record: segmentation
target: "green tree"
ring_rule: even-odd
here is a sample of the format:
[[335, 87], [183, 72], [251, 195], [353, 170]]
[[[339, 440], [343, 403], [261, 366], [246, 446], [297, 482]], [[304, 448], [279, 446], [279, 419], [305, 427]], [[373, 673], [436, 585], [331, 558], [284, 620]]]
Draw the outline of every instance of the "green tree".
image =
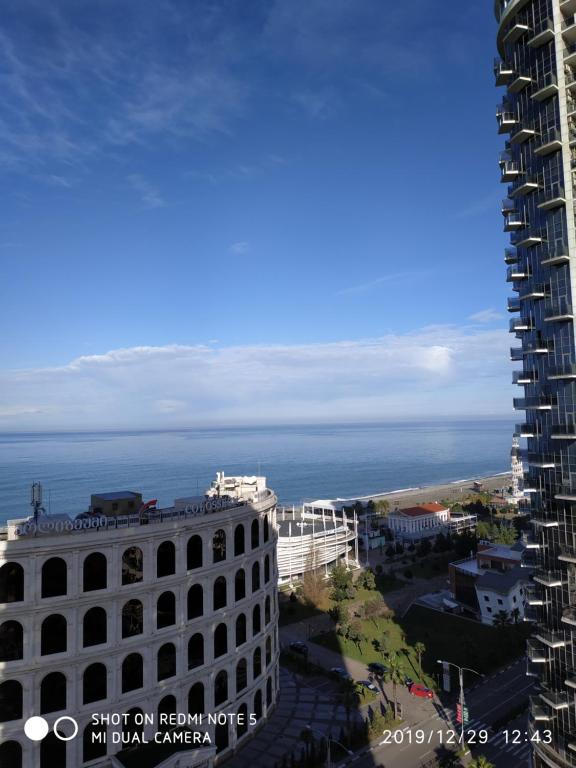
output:
[[386, 607], [381, 596], [367, 601], [363, 605], [363, 613], [365, 618], [372, 621], [376, 629], [378, 625], [378, 620], [383, 614], [386, 608]]
[[476, 758], [469, 763], [469, 768], [495, 768], [494, 764], [490, 763], [486, 757], [482, 755], [478, 755]]
[[503, 610], [499, 610], [494, 616], [493, 621], [493, 626], [501, 628], [505, 627], [510, 626], [511, 622], [510, 616], [507, 611]]
[[356, 619], [351, 622], [350, 626], [350, 630], [347, 639], [354, 643], [357, 647], [360, 652], [361, 649], [361, 644], [367, 639], [363, 631], [362, 625], [360, 621]]
[[385, 516], [389, 513], [390, 505], [389, 501], [386, 499], [380, 499], [374, 503], [374, 507], [377, 514], [381, 516]]
[[357, 586], [358, 586], [367, 590], [372, 591], [376, 589], [376, 585], [374, 573], [370, 570], [366, 570], [361, 573], [357, 580]]
[[418, 666], [420, 670], [420, 674], [422, 675], [422, 657], [426, 650], [425, 644], [421, 642], [417, 642], [414, 647], [414, 650], [417, 656], [418, 660]]
[[395, 652], [388, 655], [388, 664], [385, 676], [388, 681], [392, 683], [393, 691], [394, 710], [395, 716], [398, 711], [397, 686], [403, 684], [404, 677], [400, 661], [398, 654]]

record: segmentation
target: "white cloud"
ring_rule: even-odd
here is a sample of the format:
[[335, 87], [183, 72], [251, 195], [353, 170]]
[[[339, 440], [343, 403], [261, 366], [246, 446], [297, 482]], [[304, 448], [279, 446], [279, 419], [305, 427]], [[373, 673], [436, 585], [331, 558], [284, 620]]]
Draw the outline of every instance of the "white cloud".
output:
[[406, 334], [390, 334], [380, 338], [321, 343], [222, 347], [173, 345], [116, 349], [100, 355], [81, 356], [60, 367], [0, 372], [0, 427], [50, 429], [58, 428], [183, 426], [222, 423], [275, 423], [287, 421], [376, 420], [458, 415], [509, 414], [511, 393], [507, 349], [509, 342], [505, 331], [433, 326]]
[[165, 207], [166, 203], [158, 190], [147, 180], [139, 174], [132, 174], [127, 176], [127, 180], [131, 187], [139, 196], [144, 207], [149, 209], [156, 208]]
[[242, 255], [247, 254], [250, 250], [250, 244], [245, 241], [240, 241], [234, 243], [230, 245], [229, 250], [232, 253], [236, 255]]
[[428, 273], [425, 271], [416, 272], [392, 273], [374, 279], [361, 284], [356, 285], [337, 291], [335, 296], [342, 296], [366, 293], [383, 284], [388, 283], [395, 283], [402, 282], [406, 280], [414, 280]]
[[496, 310], [492, 308], [479, 311], [469, 316], [468, 319], [474, 322], [479, 323], [487, 323], [503, 319], [504, 315], [500, 313]]

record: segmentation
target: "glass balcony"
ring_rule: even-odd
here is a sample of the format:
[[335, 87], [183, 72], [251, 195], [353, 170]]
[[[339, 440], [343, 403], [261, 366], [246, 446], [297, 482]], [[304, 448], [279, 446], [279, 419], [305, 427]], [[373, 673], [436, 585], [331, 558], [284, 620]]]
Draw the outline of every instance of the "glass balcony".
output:
[[538, 570], [533, 575], [533, 580], [538, 583], [546, 587], [550, 588], [561, 587], [565, 580], [565, 577], [561, 571], [552, 571]]
[[522, 568], [536, 568], [539, 564], [539, 557], [537, 551], [533, 550], [528, 550], [526, 549], [522, 552], [520, 564]]
[[518, 164], [514, 161], [507, 161], [500, 164], [501, 174], [501, 182], [508, 182], [515, 181], [520, 175], [520, 169]]
[[514, 198], [526, 195], [538, 189], [540, 185], [534, 176], [520, 178], [517, 183], [513, 185], [509, 189], [509, 195]]
[[546, 297], [547, 293], [547, 287], [541, 284], [536, 284], [527, 286], [520, 291], [519, 296], [520, 301], [531, 299], [532, 300], [542, 299]]
[[532, 424], [526, 423], [520, 423], [515, 425], [515, 432], [521, 437], [537, 437], [541, 436], [541, 430], [540, 425], [536, 423]]
[[544, 266], [551, 266], [558, 265], [569, 262], [568, 247], [567, 243], [561, 240], [554, 242], [554, 244], [550, 243], [542, 249], [541, 256], [541, 264]]
[[539, 624], [535, 631], [535, 639], [540, 641], [550, 648], [560, 648], [570, 646], [570, 641], [566, 636], [564, 632], [555, 631], [551, 631]]
[[561, 149], [562, 143], [560, 131], [556, 128], [552, 128], [542, 135], [538, 143], [534, 148], [534, 153], [538, 155], [543, 156], [559, 150]]
[[[560, 484], [556, 486], [555, 499], [561, 500], [572, 501], [576, 501], [576, 488], [569, 484]], [[573, 427], [568, 427], [568, 429], [573, 429]]]
[[512, 81], [514, 74], [514, 70], [512, 66], [506, 62], [505, 62], [497, 58], [494, 61], [494, 71], [496, 86], [508, 85]]
[[534, 35], [528, 41], [528, 45], [534, 48], [539, 47], [554, 39], [554, 31], [553, 22], [547, 17], [541, 24], [534, 28]]
[[514, 362], [518, 362], [523, 360], [523, 351], [522, 347], [511, 347], [510, 350], [510, 360]]
[[528, 225], [525, 214], [514, 210], [506, 212], [503, 211], [505, 217], [504, 230], [506, 232], [511, 232], [516, 231], [525, 227]]
[[547, 377], [549, 380], [568, 379], [576, 379], [576, 364], [565, 364], [567, 365], [556, 367], [552, 367], [548, 369]]
[[501, 134], [507, 133], [513, 130], [518, 124], [518, 120], [515, 113], [507, 111], [499, 112], [496, 114], [498, 125], [498, 133]]
[[513, 22], [510, 28], [506, 34], [503, 38], [503, 42], [506, 44], [510, 44], [515, 42], [521, 38], [526, 33], [530, 32], [530, 27], [525, 23], [518, 21], [514, 23]]
[[554, 456], [550, 454], [528, 453], [523, 455], [524, 460], [528, 465], [543, 469], [554, 468], [558, 462]]
[[512, 282], [524, 279], [530, 276], [530, 274], [527, 268], [517, 266], [513, 267], [508, 267], [506, 271], [506, 278], [507, 282]]
[[[516, 118], [516, 124], [510, 127], [499, 131], [501, 134], [511, 130], [510, 141], [513, 144], [521, 144], [533, 138], [536, 134], [536, 130], [529, 124], [521, 125]], [[502, 125], [509, 125], [508, 121]]]
[[565, 546], [560, 546], [558, 556], [558, 560], [565, 562], [576, 564], [576, 549]]
[[530, 711], [530, 715], [533, 720], [537, 722], [547, 722], [553, 719], [550, 709], [538, 696], [529, 696]]
[[[540, 528], [549, 528], [560, 527], [560, 521], [557, 519], [549, 515], [546, 515], [543, 511], [539, 510], [539, 511], [533, 513], [530, 518], [530, 523]], [[545, 604], [543, 603], [537, 603], [540, 604]]]
[[551, 439], [557, 439], [576, 440], [576, 425], [556, 424], [551, 424], [550, 427], [550, 435]]
[[558, 88], [556, 75], [552, 73], [548, 73], [545, 77], [540, 80], [537, 85], [537, 90], [532, 94], [531, 98], [537, 101], [542, 101], [553, 96], [558, 92]]
[[549, 652], [547, 648], [542, 644], [530, 639], [527, 642], [527, 656], [530, 661], [534, 663], [545, 663], [550, 661]]
[[515, 248], [506, 248], [504, 252], [504, 260], [506, 264], [515, 264], [518, 260], [518, 256], [517, 252]]
[[573, 307], [569, 301], [565, 298], [561, 299], [555, 298], [557, 299], [546, 299], [544, 308], [545, 316], [545, 322], [565, 321], [574, 319]]
[[566, 204], [566, 200], [564, 187], [559, 184], [553, 184], [550, 188], [545, 190], [542, 194], [542, 202], [538, 203], [538, 208], [542, 210], [551, 210]]
[[540, 231], [524, 232], [519, 232], [511, 234], [511, 242], [514, 247], [532, 247], [546, 241], [546, 233], [540, 229]]
[[563, 623], [576, 627], [576, 610], [571, 608], [564, 610], [561, 619]]
[[539, 611], [536, 607], [525, 606], [523, 619], [525, 622], [536, 623], [540, 620]]
[[517, 410], [551, 410], [556, 404], [552, 398], [543, 396], [540, 397], [513, 398], [513, 407]]
[[568, 696], [566, 691], [556, 691], [543, 685], [539, 694], [540, 698], [554, 710], [557, 711], [564, 709], [568, 709]]
[[508, 215], [516, 213], [516, 205], [514, 201], [508, 198], [502, 200], [501, 207], [501, 211], [503, 216], [508, 216]]
[[533, 384], [538, 380], [538, 376], [536, 371], [513, 371], [512, 382], [513, 384], [520, 385]]
[[[509, 333], [520, 333], [530, 331], [534, 329], [531, 319], [515, 318], [510, 321], [509, 326]], [[514, 383], [522, 383], [520, 382], [513, 382]], [[531, 383], [529, 382], [521, 382], [524, 383]]]
[[[576, 688], [576, 676], [572, 675], [569, 675], [565, 680], [565, 685], [571, 688]], [[576, 743], [574, 748], [576, 749]]]
[[508, 86], [508, 91], [515, 94], [520, 92], [532, 82], [532, 78], [528, 74], [524, 73], [515, 72]]
[[576, 42], [576, 17], [572, 15], [565, 20], [561, 23], [561, 33], [566, 43], [572, 43]]
[[521, 308], [520, 301], [517, 297], [511, 297], [507, 299], [507, 307], [509, 312], [515, 312], [520, 311]]

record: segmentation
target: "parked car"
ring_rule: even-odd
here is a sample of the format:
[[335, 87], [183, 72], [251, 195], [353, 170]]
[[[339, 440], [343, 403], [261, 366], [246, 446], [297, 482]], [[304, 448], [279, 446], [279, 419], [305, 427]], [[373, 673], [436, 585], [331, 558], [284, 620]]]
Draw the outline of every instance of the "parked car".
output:
[[378, 689], [376, 685], [374, 685], [374, 683], [369, 680], [358, 680], [357, 684], [366, 688], [372, 691], [377, 691]]
[[289, 644], [289, 649], [295, 653], [304, 655], [308, 655], [308, 647], [304, 642], [300, 641], [294, 641]]
[[352, 676], [347, 672], [347, 670], [341, 667], [334, 667], [330, 669], [330, 673], [341, 680], [352, 680]]
[[424, 698], [432, 699], [434, 695], [433, 691], [425, 686], [421, 684], [413, 683], [410, 687], [409, 691], [411, 695]]
[[381, 676], [385, 675], [387, 668], [383, 665], [379, 663], [375, 662], [368, 663], [368, 670], [376, 675]]

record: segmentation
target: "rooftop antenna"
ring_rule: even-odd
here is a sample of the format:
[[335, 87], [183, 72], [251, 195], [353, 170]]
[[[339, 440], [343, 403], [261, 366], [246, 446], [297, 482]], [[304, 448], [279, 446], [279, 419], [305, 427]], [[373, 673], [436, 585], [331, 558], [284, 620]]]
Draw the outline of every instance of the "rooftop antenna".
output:
[[34, 522], [37, 523], [38, 519], [39, 512], [46, 512], [42, 505], [42, 486], [40, 482], [34, 482], [31, 487], [31, 505], [34, 510]]

